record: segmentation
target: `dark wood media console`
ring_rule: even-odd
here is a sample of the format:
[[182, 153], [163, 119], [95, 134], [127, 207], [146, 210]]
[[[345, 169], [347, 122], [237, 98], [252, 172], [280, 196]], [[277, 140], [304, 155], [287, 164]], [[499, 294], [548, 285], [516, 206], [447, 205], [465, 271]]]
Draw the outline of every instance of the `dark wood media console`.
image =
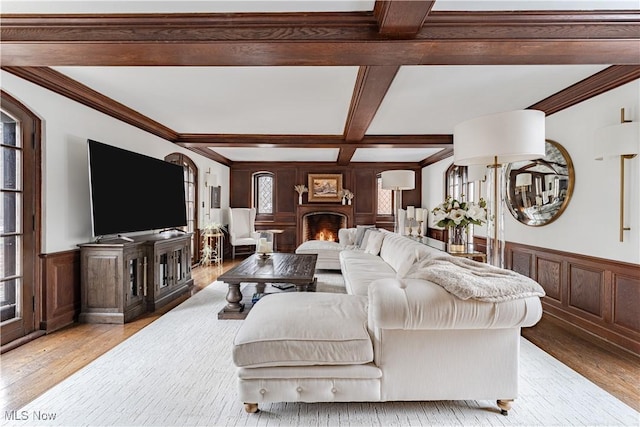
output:
[[154, 311], [190, 291], [193, 283], [191, 276], [191, 233], [166, 232], [131, 237], [132, 241], [117, 238], [80, 245], [81, 255], [81, 310], [78, 321], [86, 323], [126, 323], [146, 312]]

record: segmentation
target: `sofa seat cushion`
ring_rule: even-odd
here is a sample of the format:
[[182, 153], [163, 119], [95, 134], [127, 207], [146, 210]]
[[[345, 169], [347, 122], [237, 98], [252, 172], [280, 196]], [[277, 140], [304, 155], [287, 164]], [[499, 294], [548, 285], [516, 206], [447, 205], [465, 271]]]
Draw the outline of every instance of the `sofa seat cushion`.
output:
[[353, 295], [324, 293], [279, 293], [264, 297], [252, 308], [235, 337], [233, 351], [233, 361], [239, 367], [334, 365], [365, 364], [373, 361], [373, 349], [367, 327], [367, 298]]
[[395, 278], [397, 274], [393, 268], [378, 256], [359, 251], [343, 251], [340, 255], [340, 263], [347, 293], [353, 295], [367, 296], [369, 283], [381, 278]]
[[308, 240], [298, 246], [295, 251], [296, 254], [317, 254], [318, 256], [316, 264], [316, 269], [325, 269], [340, 270], [339, 253], [346, 249], [353, 248], [353, 246], [344, 245], [337, 242], [318, 240]]

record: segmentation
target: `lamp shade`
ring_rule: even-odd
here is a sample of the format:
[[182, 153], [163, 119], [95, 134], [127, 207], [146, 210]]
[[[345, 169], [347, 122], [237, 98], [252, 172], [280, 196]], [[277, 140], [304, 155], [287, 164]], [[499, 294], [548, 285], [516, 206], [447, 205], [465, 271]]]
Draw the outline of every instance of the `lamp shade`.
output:
[[415, 172], [410, 170], [389, 170], [381, 173], [382, 185], [382, 189], [397, 190], [410, 190], [415, 188]]
[[516, 187], [527, 186], [531, 185], [532, 183], [532, 177], [530, 173], [523, 173], [516, 175], [516, 184], [515, 182]]
[[495, 157], [500, 164], [545, 157], [545, 113], [537, 110], [517, 110], [484, 116], [465, 121], [454, 127], [454, 164], [466, 166], [476, 164], [483, 165], [494, 164]]
[[602, 160], [606, 157], [614, 156], [639, 154], [640, 150], [640, 122], [626, 122], [598, 129], [595, 133], [594, 155], [596, 160]]
[[467, 168], [467, 178], [469, 182], [482, 181], [486, 180], [486, 165], [469, 165]]

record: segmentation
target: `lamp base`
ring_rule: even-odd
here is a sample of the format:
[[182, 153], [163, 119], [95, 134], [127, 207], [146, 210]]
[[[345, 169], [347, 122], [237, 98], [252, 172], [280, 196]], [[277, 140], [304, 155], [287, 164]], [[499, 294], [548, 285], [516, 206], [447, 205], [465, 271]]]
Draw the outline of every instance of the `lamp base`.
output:
[[505, 167], [495, 162], [487, 167], [493, 170], [487, 174], [487, 181], [488, 185], [487, 192], [488, 196], [487, 209], [487, 262], [492, 265], [497, 267], [504, 268], [505, 264], [504, 255], [504, 249], [505, 245], [504, 236], [504, 230], [503, 209], [505, 189]]

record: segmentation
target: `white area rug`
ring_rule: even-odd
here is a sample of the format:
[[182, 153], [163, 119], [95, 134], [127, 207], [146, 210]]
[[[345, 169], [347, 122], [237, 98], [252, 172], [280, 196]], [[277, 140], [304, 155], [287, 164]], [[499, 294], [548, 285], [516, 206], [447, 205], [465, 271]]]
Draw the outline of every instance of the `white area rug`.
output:
[[[637, 412], [550, 356], [526, 340], [522, 339], [520, 395], [507, 417], [498, 414], [494, 401], [389, 402], [385, 403], [285, 403], [263, 404], [258, 414], [247, 414], [237, 397], [235, 371], [231, 358], [231, 342], [242, 320], [217, 320], [217, 313], [224, 306], [227, 287], [216, 281], [197, 294], [17, 412], [20, 419], [7, 420], [7, 414], [3, 414], [3, 425], [127, 426], [343, 426], [500, 425], [572, 425], [639, 425], [640, 417]], [[340, 276], [323, 272], [319, 276], [319, 290], [340, 290]]]

